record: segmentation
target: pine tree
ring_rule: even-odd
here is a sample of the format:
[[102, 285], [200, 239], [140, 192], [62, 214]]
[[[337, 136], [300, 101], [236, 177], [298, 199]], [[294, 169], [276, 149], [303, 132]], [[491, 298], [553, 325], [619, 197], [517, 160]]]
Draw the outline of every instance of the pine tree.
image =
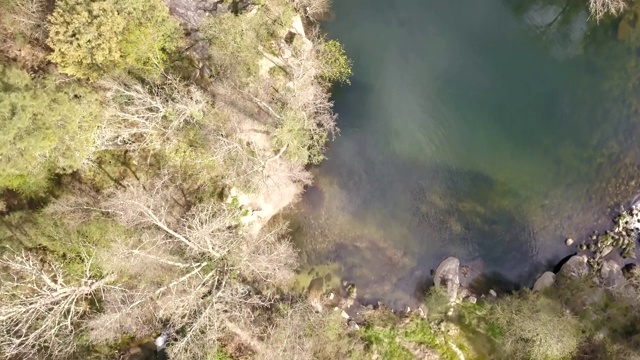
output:
[[167, 8], [160, 0], [101, 0], [97, 1], [75, 0], [61, 0], [56, 2], [56, 7], [50, 18], [49, 38], [48, 43], [54, 50], [50, 58], [59, 65], [64, 73], [82, 78], [97, 79], [101, 74], [119, 71], [131, 71], [144, 76], [154, 75], [162, 71], [169, 54], [177, 49], [182, 37], [182, 31], [177, 21], [171, 17]]
[[99, 121], [101, 110], [98, 95], [77, 84], [57, 85], [51, 76], [45, 79], [33, 80], [28, 73], [14, 66], [0, 66], [0, 152], [0, 189], [7, 188], [15, 190], [27, 196], [39, 195], [46, 190], [50, 176], [54, 173], [67, 173], [77, 169], [92, 151], [93, 136]]

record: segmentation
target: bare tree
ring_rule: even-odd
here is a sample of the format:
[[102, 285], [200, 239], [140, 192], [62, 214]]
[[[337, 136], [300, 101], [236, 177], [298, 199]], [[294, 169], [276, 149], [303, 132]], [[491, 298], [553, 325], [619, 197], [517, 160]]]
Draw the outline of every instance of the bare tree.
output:
[[189, 86], [171, 77], [167, 77], [163, 82], [144, 85], [134, 80], [125, 78], [118, 78], [104, 81], [99, 85], [107, 90], [107, 97], [109, 101], [106, 120], [96, 134], [97, 149], [121, 149], [138, 150], [144, 148], [157, 149], [175, 140], [177, 132], [186, 124], [196, 122], [201, 118], [208, 105], [206, 98], [203, 92], [193, 85]]
[[47, 36], [46, 21], [47, 12], [46, 9], [47, 4], [45, 0], [5, 0], [1, 6], [3, 11], [7, 12], [2, 16], [7, 16], [13, 31], [23, 31], [27, 35], [38, 41], [45, 41]]
[[298, 262], [298, 255], [291, 243], [285, 236], [287, 229], [287, 223], [280, 222], [264, 228], [262, 232], [257, 236], [247, 235], [235, 250], [231, 253], [233, 266], [243, 273], [247, 278], [259, 280], [263, 282], [279, 284], [285, 283], [294, 276], [293, 270], [297, 268]]
[[241, 220], [245, 210], [236, 205], [214, 201], [197, 205], [187, 211], [177, 206], [172, 195], [177, 193], [168, 180], [159, 182], [152, 186], [147, 186], [147, 191], [140, 186], [131, 186], [125, 191], [117, 190], [104, 202], [103, 207], [106, 212], [113, 215], [126, 226], [150, 225], [168, 235], [164, 240], [184, 249], [190, 260], [207, 259], [212, 262], [225, 257], [228, 264], [248, 278], [258, 278], [265, 281], [280, 283], [289, 279], [297, 263], [297, 255], [291, 243], [283, 237], [287, 227], [283, 224], [266, 229], [256, 237], [244, 231]]
[[272, 301], [258, 294], [245, 282], [254, 280], [263, 284], [284, 282], [290, 278], [297, 263], [297, 255], [291, 243], [283, 236], [284, 226], [275, 226], [257, 236], [246, 233], [240, 220], [244, 210], [236, 205], [214, 201], [187, 208], [177, 205], [174, 196], [178, 194], [169, 179], [145, 185], [131, 186], [124, 190], [114, 190], [101, 204], [102, 211], [127, 226], [143, 230], [144, 236], [137, 239], [124, 240], [109, 252], [110, 256], [101, 257], [104, 268], [117, 274], [119, 278], [135, 277], [136, 284], [121, 284], [125, 291], [107, 293], [104, 300], [104, 314], [91, 321], [92, 338], [100, 341], [101, 329], [107, 329], [110, 334], [132, 331], [149, 332], [145, 324], [157, 325], [163, 322], [186, 331], [167, 349], [177, 359], [198, 359], [214, 353], [220, 338], [230, 333], [259, 353], [263, 347], [252, 324], [254, 312], [269, 305]]
[[606, 14], [610, 14], [616, 16], [621, 14], [625, 10], [627, 6], [624, 0], [589, 0], [588, 6], [591, 13], [597, 21], [601, 20]]
[[5, 274], [0, 285], [0, 341], [1, 357], [9, 359], [35, 357], [37, 352], [43, 351], [53, 358], [65, 358], [75, 351], [74, 335], [78, 332], [83, 318], [89, 311], [89, 303], [94, 296], [110, 287], [111, 277], [98, 278], [91, 272], [91, 259], [86, 259], [84, 273], [80, 276], [72, 276], [56, 263], [36, 258], [33, 254], [22, 252], [0, 258], [0, 268]]
[[178, 193], [175, 188], [170, 185], [168, 178], [157, 182], [145, 190], [141, 185], [130, 186], [126, 191], [116, 190], [105, 200], [103, 207], [105, 211], [115, 216], [118, 221], [127, 226], [141, 226], [150, 225], [166, 233], [169, 240], [184, 248], [191, 257], [208, 256], [215, 260], [225, 254], [242, 238], [235, 227], [240, 221], [241, 209], [215, 202], [205, 206], [201, 205], [187, 212], [175, 199]]

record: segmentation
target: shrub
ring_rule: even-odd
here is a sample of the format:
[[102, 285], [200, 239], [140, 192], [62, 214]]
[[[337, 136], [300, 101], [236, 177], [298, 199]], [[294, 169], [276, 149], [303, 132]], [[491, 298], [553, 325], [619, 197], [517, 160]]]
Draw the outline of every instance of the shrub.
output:
[[50, 36], [48, 43], [53, 49], [50, 59], [59, 64], [64, 73], [82, 78], [95, 79], [104, 73], [120, 70], [127, 70], [146, 76], [158, 74], [165, 66], [169, 54], [177, 49], [183, 33], [177, 21], [170, 16], [167, 7], [159, 0], [105, 0], [95, 1], [73, 0], [61, 0], [56, 2], [56, 7], [50, 18]]
[[524, 292], [524, 293], [503, 298], [496, 304], [492, 308], [489, 315], [490, 319], [500, 327], [501, 333], [496, 340], [500, 348], [504, 351], [507, 358], [512, 359], [529, 359], [534, 360], [571, 358], [575, 354], [582, 339], [581, 326], [578, 319], [557, 302], [538, 294]]
[[284, 113], [278, 128], [274, 132], [273, 136], [274, 142], [274, 146], [278, 152], [285, 148], [287, 158], [296, 164], [305, 165], [309, 163], [316, 164], [324, 159], [324, 146], [327, 140], [328, 136], [327, 132], [315, 123], [307, 120], [305, 113], [297, 111], [291, 110]]
[[347, 57], [343, 45], [337, 41], [332, 40], [321, 43], [320, 52], [320, 61], [323, 67], [322, 77], [329, 82], [333, 83], [350, 84], [350, 78], [352, 74], [352, 61]]
[[290, 0], [291, 3], [300, 13], [312, 18], [320, 18], [329, 12], [331, 7], [331, 0]]
[[431, 320], [439, 320], [443, 319], [451, 306], [448, 298], [446, 288], [441, 286], [432, 286], [429, 290], [425, 296], [424, 302], [428, 310], [428, 315]]
[[366, 359], [371, 357], [366, 356], [363, 342], [358, 338], [356, 333], [351, 333], [347, 327], [343, 319], [338, 312], [324, 313], [316, 313], [311, 305], [302, 303], [289, 305], [279, 304], [277, 313], [273, 314], [273, 325], [269, 331], [266, 343], [267, 347], [261, 358], [265, 360], [288, 359], [306, 360], [317, 359]]
[[41, 194], [47, 187], [49, 177], [55, 173], [66, 173], [76, 170], [92, 151], [93, 137], [100, 115], [99, 99], [95, 93], [76, 84], [57, 85], [52, 77], [40, 80], [33, 80], [26, 72], [15, 67], [4, 67], [0, 66], [0, 125], [3, 130], [0, 136], [0, 188], [10, 188], [28, 196]]
[[284, 18], [286, 14], [271, 13], [269, 8], [262, 8], [252, 16], [235, 15], [228, 13], [209, 18], [201, 27], [203, 37], [208, 40], [209, 48], [210, 63], [213, 68], [214, 76], [221, 80], [230, 82], [243, 87], [255, 84], [255, 77], [258, 73], [259, 68], [258, 63], [264, 57], [263, 53], [276, 52], [273, 45], [284, 29]]

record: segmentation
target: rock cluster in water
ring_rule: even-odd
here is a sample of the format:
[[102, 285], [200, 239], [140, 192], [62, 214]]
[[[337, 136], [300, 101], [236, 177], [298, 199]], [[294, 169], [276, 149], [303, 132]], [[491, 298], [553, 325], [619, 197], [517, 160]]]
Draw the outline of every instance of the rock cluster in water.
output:
[[[557, 274], [548, 271], [539, 277], [533, 287], [533, 291], [541, 291], [555, 283], [556, 275], [572, 279], [582, 279], [588, 276], [592, 277], [594, 281], [604, 288], [615, 290], [625, 286], [628, 278], [640, 278], [640, 273], [636, 264], [628, 264], [623, 267], [616, 261], [611, 258], [614, 253], [618, 252], [623, 259], [627, 258], [636, 259], [636, 243], [640, 235], [640, 204], [635, 204], [628, 210], [622, 211], [614, 220], [614, 228], [601, 234], [596, 231], [589, 237], [589, 241], [578, 245], [579, 249], [587, 252], [570, 257], [561, 267]], [[574, 241], [569, 238], [564, 242], [570, 246]]]
[[589, 265], [597, 269], [601, 266], [602, 260], [616, 249], [619, 249], [622, 257], [636, 259], [635, 251], [636, 243], [640, 234], [640, 210], [635, 206], [628, 211], [623, 211], [614, 220], [615, 226], [612, 231], [607, 231], [603, 234], [599, 234], [596, 230], [590, 238], [590, 243], [584, 243], [579, 245], [579, 250], [588, 250], [592, 252], [594, 256], [589, 260]]

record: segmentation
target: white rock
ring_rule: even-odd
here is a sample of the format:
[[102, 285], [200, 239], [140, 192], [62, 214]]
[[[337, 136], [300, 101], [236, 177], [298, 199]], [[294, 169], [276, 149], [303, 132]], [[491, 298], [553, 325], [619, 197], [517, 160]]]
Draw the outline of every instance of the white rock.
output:
[[452, 303], [457, 300], [458, 290], [460, 286], [459, 277], [459, 269], [460, 263], [458, 259], [454, 257], [448, 257], [439, 264], [434, 275], [434, 286], [446, 286], [449, 302]]
[[541, 291], [551, 286], [555, 283], [556, 277], [556, 276], [553, 272], [549, 271], [543, 273], [536, 281], [533, 287], [533, 291]]
[[563, 265], [558, 273], [560, 275], [570, 278], [584, 278], [588, 274], [589, 270], [587, 263], [587, 258], [585, 254], [581, 255], [575, 255], [568, 259]]

